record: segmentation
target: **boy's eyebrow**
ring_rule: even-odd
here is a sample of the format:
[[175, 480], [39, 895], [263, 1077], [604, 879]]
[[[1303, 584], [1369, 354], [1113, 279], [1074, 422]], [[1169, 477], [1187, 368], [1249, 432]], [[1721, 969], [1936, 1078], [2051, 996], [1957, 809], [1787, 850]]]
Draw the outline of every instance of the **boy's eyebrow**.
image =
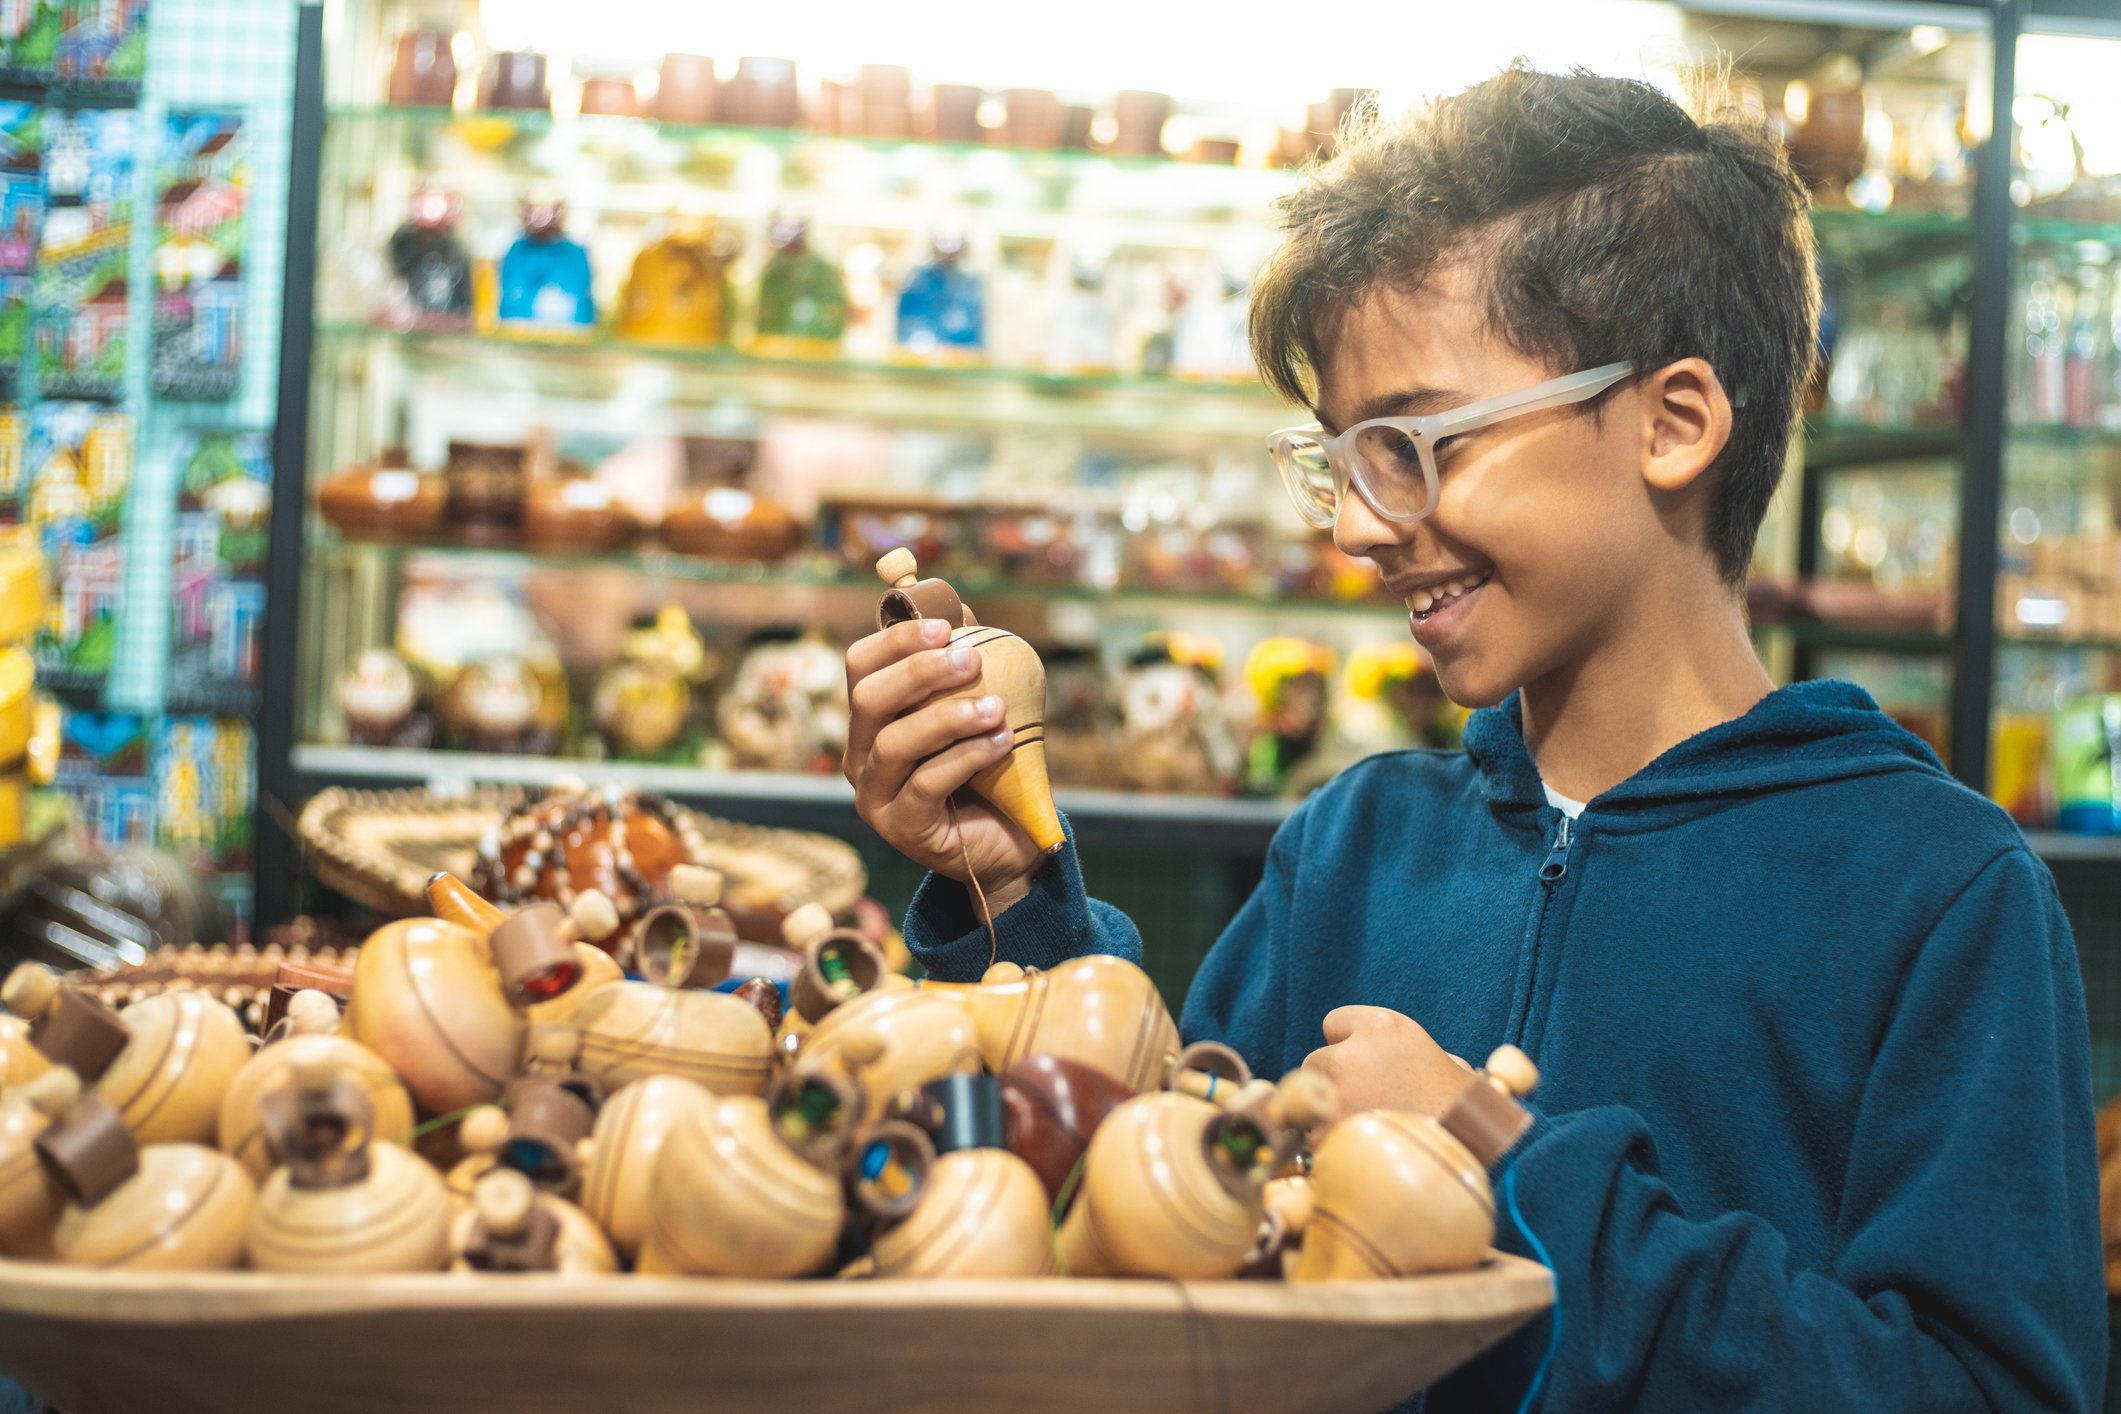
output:
[[[1412, 387], [1372, 398], [1357, 409], [1345, 427], [1375, 418], [1391, 416], [1420, 416], [1445, 411], [1472, 401], [1471, 395], [1454, 390], [1419, 387]], [[1322, 428], [1331, 436], [1340, 429], [1321, 408], [1313, 408], [1314, 412]]]

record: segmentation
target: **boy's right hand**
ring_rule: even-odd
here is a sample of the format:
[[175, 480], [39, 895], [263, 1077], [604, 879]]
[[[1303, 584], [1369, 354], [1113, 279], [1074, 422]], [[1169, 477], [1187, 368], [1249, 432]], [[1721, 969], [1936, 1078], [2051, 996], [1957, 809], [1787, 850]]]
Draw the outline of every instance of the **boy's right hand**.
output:
[[1023, 897], [1044, 856], [1030, 837], [979, 795], [963, 789], [975, 773], [1008, 757], [1013, 740], [999, 696], [930, 699], [966, 688], [981, 672], [977, 649], [949, 647], [950, 626], [940, 619], [916, 619], [897, 624], [855, 642], [846, 653], [851, 721], [843, 771], [855, 790], [857, 812], [882, 838], [918, 864], [965, 884], [967, 860], [995, 915]]

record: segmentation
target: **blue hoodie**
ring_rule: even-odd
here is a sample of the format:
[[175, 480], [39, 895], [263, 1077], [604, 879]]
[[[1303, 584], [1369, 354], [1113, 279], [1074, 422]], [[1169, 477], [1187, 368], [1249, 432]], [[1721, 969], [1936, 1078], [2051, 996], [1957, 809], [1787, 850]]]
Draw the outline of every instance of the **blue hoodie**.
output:
[[[1520, 1220], [1504, 1220], [1497, 1245], [1546, 1260], [1556, 1274], [1556, 1309], [1430, 1391], [1428, 1410], [1516, 1408], [1535, 1381], [1549, 1410], [2093, 1409], [2102, 1394], [2107, 1342], [2087, 1025], [2076, 952], [2049, 873], [2005, 814], [1962, 786], [1855, 686], [1821, 680], [1778, 689], [1740, 718], [1680, 743], [1567, 822], [1546, 800], [1514, 699], [1473, 715], [1462, 752], [1392, 752], [1351, 767], [1292, 814], [1271, 844], [1262, 881], [1202, 965], [1183, 1012], [1182, 1033], [1232, 1044], [1260, 1074], [1279, 1075], [1320, 1045], [1323, 1016], [1344, 1003], [1378, 1004], [1413, 1016], [1448, 1050], [1477, 1062], [1503, 1040], [1520, 1044], [1542, 1069], [1534, 1127], [1497, 1175]], [[1141, 939], [1125, 915], [1086, 896], [1071, 846], [998, 922], [1002, 956], [1042, 967], [1088, 951], [1140, 957]], [[915, 896], [905, 930], [915, 956], [937, 976], [975, 979], [989, 952], [961, 886], [932, 876]]]

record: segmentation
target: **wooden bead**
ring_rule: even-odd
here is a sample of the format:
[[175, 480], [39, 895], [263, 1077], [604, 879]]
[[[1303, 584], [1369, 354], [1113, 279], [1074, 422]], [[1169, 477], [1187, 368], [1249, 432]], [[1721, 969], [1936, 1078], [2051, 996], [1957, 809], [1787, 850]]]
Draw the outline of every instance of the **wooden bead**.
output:
[[525, 1228], [535, 1207], [536, 1189], [526, 1177], [514, 1170], [497, 1169], [480, 1180], [474, 1191], [473, 1210], [480, 1225], [490, 1232], [505, 1237], [515, 1237]]
[[1032, 1054], [1053, 1054], [1099, 1068], [1138, 1092], [1158, 1088], [1179, 1046], [1177, 1030], [1154, 983], [1138, 966], [1117, 957], [1094, 955], [1069, 960], [1050, 970], [1024, 975], [1012, 981], [966, 986], [925, 982], [921, 992], [947, 992], [964, 997], [976, 1022], [982, 1059], [997, 1074]]
[[218, 1000], [198, 991], [168, 992], [129, 1006], [122, 1017], [134, 1037], [93, 1088], [113, 1108], [141, 1144], [213, 1142], [223, 1098], [237, 1072], [252, 1058], [248, 1035], [237, 1013]]
[[296, 1035], [335, 1035], [342, 1021], [338, 1002], [327, 993], [313, 989], [304, 989], [295, 993], [287, 1005], [286, 1018], [291, 1032]]
[[594, 943], [601, 943], [617, 932], [620, 926], [620, 919], [615, 907], [607, 896], [599, 890], [591, 889], [574, 896], [568, 907], [568, 915], [581, 939]]
[[1540, 1075], [1537, 1067], [1521, 1049], [1506, 1043], [1490, 1054], [1485, 1067], [1488, 1076], [1502, 1086], [1506, 1092], [1516, 1097], [1528, 1096], [1536, 1087]]
[[292, 1170], [283, 1167], [272, 1172], [260, 1192], [247, 1226], [246, 1245], [251, 1264], [261, 1270], [342, 1273], [438, 1270], [447, 1264], [450, 1206], [443, 1180], [428, 1163], [397, 1143], [376, 1143], [369, 1147], [366, 1177], [342, 1186], [308, 1189], [292, 1186]]
[[669, 873], [668, 884], [671, 893], [678, 901], [697, 907], [708, 908], [720, 906], [725, 881], [719, 870], [687, 863], [673, 866]]
[[684, 1121], [703, 1115], [714, 1106], [713, 1095], [692, 1081], [676, 1076], [661, 1075], [634, 1081], [607, 1100], [597, 1116], [582, 1182], [581, 1205], [590, 1218], [600, 1225], [620, 1252], [630, 1260], [639, 1254], [646, 1231], [656, 1165], [672, 1131]]
[[349, 1014], [349, 1031], [396, 1070], [421, 1106], [432, 1113], [446, 1113], [497, 1098], [521, 1054], [526, 1019], [507, 1002], [481, 937], [466, 927], [433, 919], [408, 919], [391, 922], [371, 935], [358, 954]]
[[889, 1278], [967, 1277], [1026, 1277], [1052, 1275], [1055, 1269], [1049, 1200], [1037, 1174], [1021, 1159], [1001, 1149], [967, 1149], [940, 1156], [928, 1170], [911, 1215], [877, 1235], [872, 1246], [874, 1275]]
[[236, 1265], [244, 1254], [246, 1229], [256, 1190], [249, 1176], [234, 1160], [212, 1149], [189, 1143], [149, 1145], [141, 1150], [139, 1170], [92, 1207], [70, 1203], [52, 1234], [53, 1248], [59, 1260], [70, 1265], [110, 1269], [178, 1271], [220, 1270]]
[[237, 1160], [254, 1179], [263, 1182], [275, 1162], [262, 1117], [267, 1097], [295, 1083], [294, 1070], [303, 1062], [323, 1063], [331, 1074], [345, 1076], [362, 1087], [372, 1108], [374, 1138], [391, 1143], [409, 1143], [415, 1119], [412, 1098], [394, 1071], [373, 1051], [342, 1035], [297, 1035], [262, 1048], [235, 1074], [220, 1105], [217, 1126], [218, 1146]]
[[1495, 1220], [1493, 1200], [1485, 1170], [1467, 1149], [1428, 1116], [1367, 1110], [1337, 1122], [1315, 1152], [1312, 1165], [1313, 1209], [1291, 1277], [1301, 1282], [1381, 1279], [1460, 1270], [1479, 1265], [1494, 1240]]
[[800, 951], [832, 932], [836, 925], [830, 912], [822, 903], [811, 901], [798, 906], [782, 920], [781, 929], [783, 940], [789, 947]]
[[0, 1097], [0, 1255], [43, 1260], [52, 1257], [51, 1235], [67, 1197], [34, 1150], [34, 1142], [58, 1116], [70, 1109], [82, 1091], [79, 1080], [69, 1069], [55, 1068]]
[[[548, 1193], [534, 1192], [532, 1207], [550, 1217], [556, 1227], [551, 1270], [561, 1276], [599, 1276], [616, 1274], [619, 1270], [618, 1256], [606, 1235], [578, 1206]], [[461, 1209], [452, 1220], [449, 1238], [453, 1269], [460, 1272], [472, 1270], [462, 1255], [474, 1241], [482, 1224], [476, 1202]], [[482, 1197], [495, 1180], [519, 1176], [504, 1170], [490, 1174], [475, 1192]]]
[[773, 1073], [774, 1053], [772, 1035], [759, 1011], [734, 997], [705, 991], [674, 990], [643, 982], [617, 982], [602, 987], [585, 1000], [574, 1017], [583, 1034], [580, 1069], [609, 1091], [655, 1074], [674, 1074], [693, 1080], [714, 1093], [760, 1095]]
[[1161, 1092], [1142, 1095], [1119, 1106], [1099, 1127], [1086, 1155], [1080, 1191], [1061, 1229], [1058, 1243], [1067, 1270], [1075, 1276], [1157, 1276], [1187, 1279], [1217, 1279], [1234, 1275], [1256, 1239], [1272, 1155], [1255, 1147], [1263, 1137], [1251, 1121], [1186, 1095]]
[[32, 1019], [42, 1014], [54, 998], [61, 983], [56, 971], [37, 963], [24, 963], [17, 966], [0, 986], [0, 1004], [19, 1018]]
[[801, 1276], [820, 1269], [835, 1251], [846, 1216], [841, 1177], [806, 1161], [776, 1135], [764, 1100], [746, 1095], [720, 1098], [708, 1112], [681, 1121], [674, 1127], [656, 1168], [642, 1268], [696, 1274], [763, 1278]]

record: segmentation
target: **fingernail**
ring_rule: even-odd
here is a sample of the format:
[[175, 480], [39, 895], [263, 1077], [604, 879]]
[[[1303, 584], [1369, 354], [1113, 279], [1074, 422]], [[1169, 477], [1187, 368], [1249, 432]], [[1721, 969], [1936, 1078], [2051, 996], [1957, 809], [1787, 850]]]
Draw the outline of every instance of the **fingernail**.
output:
[[1006, 725], [988, 734], [988, 741], [997, 746], [1007, 746], [1013, 744], [1014, 731]]
[[923, 641], [939, 644], [949, 636], [950, 629], [948, 623], [942, 619], [922, 619], [920, 631]]
[[1000, 716], [1003, 706], [1002, 699], [997, 695], [989, 695], [979, 698], [975, 704], [975, 711], [982, 719], [994, 719]]
[[972, 666], [975, 650], [969, 647], [962, 646], [950, 649], [947, 656], [948, 666], [954, 671], [964, 671]]

